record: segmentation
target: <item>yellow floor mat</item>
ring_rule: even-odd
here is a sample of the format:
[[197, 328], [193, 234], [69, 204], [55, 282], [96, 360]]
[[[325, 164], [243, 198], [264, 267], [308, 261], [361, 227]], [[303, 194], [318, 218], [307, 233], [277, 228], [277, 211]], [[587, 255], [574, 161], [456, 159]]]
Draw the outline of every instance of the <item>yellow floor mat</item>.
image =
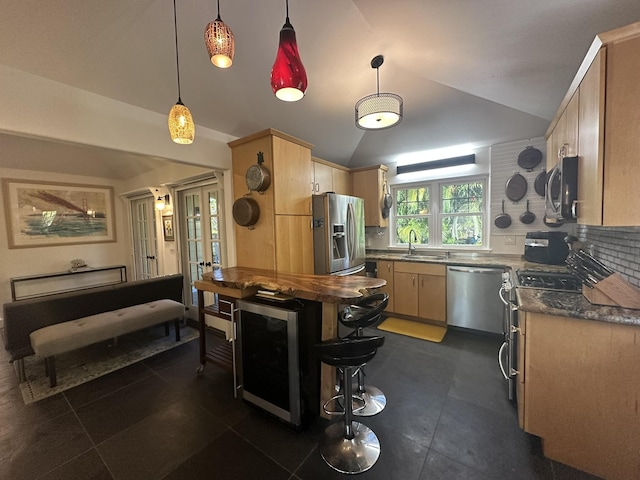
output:
[[446, 328], [434, 325], [411, 321], [397, 318], [389, 317], [379, 325], [377, 328], [381, 330], [399, 334], [416, 338], [433, 342], [440, 343], [443, 339], [446, 333]]

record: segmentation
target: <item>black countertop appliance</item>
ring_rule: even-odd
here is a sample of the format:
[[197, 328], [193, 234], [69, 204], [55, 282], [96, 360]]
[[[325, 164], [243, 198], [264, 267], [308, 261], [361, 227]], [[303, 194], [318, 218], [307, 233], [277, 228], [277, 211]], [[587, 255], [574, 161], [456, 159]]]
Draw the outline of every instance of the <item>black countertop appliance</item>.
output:
[[525, 240], [525, 247], [524, 256], [527, 261], [537, 263], [555, 265], [564, 263], [569, 252], [569, 247], [565, 240], [567, 236], [567, 232], [561, 231], [539, 231], [537, 232], [527, 232]]

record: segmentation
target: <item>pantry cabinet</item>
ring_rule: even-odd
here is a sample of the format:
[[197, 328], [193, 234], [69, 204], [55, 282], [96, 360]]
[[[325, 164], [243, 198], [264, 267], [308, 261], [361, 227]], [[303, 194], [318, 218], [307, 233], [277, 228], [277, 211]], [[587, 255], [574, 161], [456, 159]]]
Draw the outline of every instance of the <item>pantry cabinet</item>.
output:
[[542, 438], [545, 456], [600, 477], [633, 480], [640, 478], [640, 464], [638, 460], [638, 437], [640, 430], [640, 413], [637, 408], [640, 390], [640, 345], [636, 340], [640, 334], [640, 327], [521, 311], [520, 318], [519, 372], [521, 385], [518, 390], [518, 408], [524, 430]]
[[446, 325], [446, 265], [412, 262], [394, 262], [394, 281], [393, 285], [394, 307], [395, 313], [412, 317], [427, 323]]
[[[640, 22], [597, 36], [582, 64], [559, 110], [547, 131], [548, 162], [552, 163], [553, 156], [565, 141], [570, 143], [566, 156], [578, 155], [578, 223], [590, 225], [615, 226], [640, 226], [640, 210], [628, 206], [640, 203], [640, 191], [637, 187], [637, 179], [640, 175], [640, 164], [637, 160], [637, 153], [640, 149], [640, 136], [634, 131], [640, 123], [640, 84], [637, 80], [640, 76]], [[577, 113], [577, 152], [572, 147], [574, 109]]]
[[382, 212], [382, 205], [384, 194], [384, 186], [388, 169], [385, 165], [381, 165], [374, 167], [369, 167], [351, 170], [352, 189], [353, 195], [364, 199], [365, 215], [365, 226], [388, 227], [388, 219], [383, 217]]
[[[267, 129], [229, 143], [232, 153], [232, 161], [234, 196], [235, 200], [249, 194], [259, 208], [259, 218], [255, 224], [247, 227], [234, 223], [236, 242], [236, 266], [258, 268], [293, 273], [313, 273], [313, 252], [311, 194], [310, 188], [313, 172], [311, 157], [312, 145], [273, 129]], [[245, 178], [248, 168], [257, 163], [260, 152], [263, 161], [262, 166], [269, 170], [271, 182], [268, 188], [262, 192], [249, 192]]]

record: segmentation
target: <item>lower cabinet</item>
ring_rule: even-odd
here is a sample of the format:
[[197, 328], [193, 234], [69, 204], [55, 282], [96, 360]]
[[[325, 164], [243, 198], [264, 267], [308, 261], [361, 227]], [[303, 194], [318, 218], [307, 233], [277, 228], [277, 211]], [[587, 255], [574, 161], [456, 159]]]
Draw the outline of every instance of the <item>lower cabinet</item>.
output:
[[394, 312], [395, 305], [394, 304], [394, 261], [377, 261], [377, 277], [386, 280], [387, 283], [386, 286], [380, 289], [382, 292], [387, 293], [389, 297], [388, 304], [385, 310], [387, 312]]
[[640, 327], [527, 312], [521, 318], [521, 342], [519, 346], [521, 383], [519, 390], [518, 406], [524, 430], [542, 438], [545, 456], [603, 478], [637, 480], [640, 476], [640, 340]]
[[399, 314], [413, 317], [431, 323], [446, 325], [446, 266], [442, 264], [434, 264], [414, 262], [394, 262], [393, 294], [394, 300], [394, 312]]

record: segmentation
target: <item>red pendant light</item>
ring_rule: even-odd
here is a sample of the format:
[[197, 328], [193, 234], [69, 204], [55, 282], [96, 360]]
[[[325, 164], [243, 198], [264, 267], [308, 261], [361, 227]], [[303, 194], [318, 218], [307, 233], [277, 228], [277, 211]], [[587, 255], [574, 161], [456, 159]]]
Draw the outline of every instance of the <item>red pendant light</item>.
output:
[[300, 100], [304, 95], [307, 88], [307, 75], [299, 55], [294, 28], [289, 22], [288, 9], [288, 0], [286, 2], [286, 20], [280, 32], [280, 40], [276, 58], [271, 71], [271, 82], [272, 90], [278, 99], [291, 102]]

